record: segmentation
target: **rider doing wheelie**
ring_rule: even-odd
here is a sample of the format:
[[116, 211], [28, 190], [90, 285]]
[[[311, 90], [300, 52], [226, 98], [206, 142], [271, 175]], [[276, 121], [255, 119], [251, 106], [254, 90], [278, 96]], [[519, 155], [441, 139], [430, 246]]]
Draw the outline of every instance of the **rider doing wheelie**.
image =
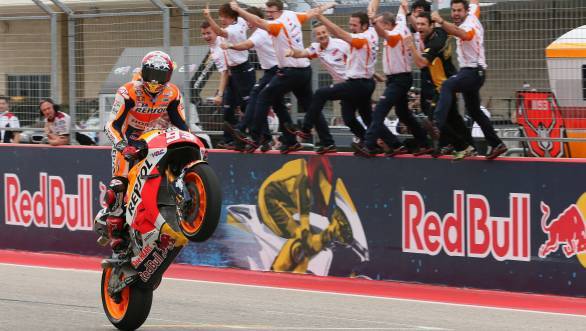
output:
[[[154, 51], [147, 54], [142, 61], [140, 77], [123, 85], [117, 92], [110, 117], [105, 127], [105, 131], [112, 143], [113, 176], [110, 181], [105, 196], [105, 202], [107, 206], [95, 220], [105, 229], [98, 241], [104, 245], [109, 241], [114, 252], [123, 247], [123, 234], [125, 222], [125, 196], [128, 184], [128, 172], [133, 162], [140, 158], [142, 142], [138, 140], [142, 133], [152, 130], [173, 127], [189, 132], [185, 118], [183, 101], [180, 91], [177, 86], [169, 82], [174, 69], [174, 64], [168, 54], [160, 51]], [[168, 227], [165, 223], [156, 225], [160, 227]]]

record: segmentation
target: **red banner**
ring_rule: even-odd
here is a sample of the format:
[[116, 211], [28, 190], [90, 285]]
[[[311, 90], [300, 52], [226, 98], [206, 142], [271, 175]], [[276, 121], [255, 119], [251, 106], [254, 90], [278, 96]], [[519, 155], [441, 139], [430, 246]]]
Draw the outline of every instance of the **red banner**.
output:
[[[563, 138], [566, 136], [565, 131], [565, 127], [562, 115], [552, 92], [517, 91], [517, 121], [521, 126], [524, 136], [531, 138]], [[565, 143], [559, 141], [542, 140], [538, 141], [528, 141], [527, 145], [532, 156], [541, 157], [555, 157], [557, 158], [565, 156]]]

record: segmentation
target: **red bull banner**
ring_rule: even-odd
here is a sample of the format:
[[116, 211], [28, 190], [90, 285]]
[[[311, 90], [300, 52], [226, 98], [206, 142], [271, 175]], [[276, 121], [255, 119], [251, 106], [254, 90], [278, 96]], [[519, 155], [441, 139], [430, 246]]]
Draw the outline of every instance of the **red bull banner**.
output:
[[[531, 138], [566, 138], [566, 130], [563, 118], [554, 95], [552, 92], [523, 91], [518, 91], [516, 99], [517, 101], [517, 121], [521, 128], [524, 136]], [[566, 152], [566, 143], [558, 141], [540, 140], [535, 140], [526, 142], [528, 148], [529, 154], [536, 157], [551, 157], [558, 158], [568, 156]]]
[[[177, 258], [180, 263], [270, 271], [304, 273], [317, 275], [407, 281], [455, 286], [577, 296], [586, 296], [586, 220], [586, 177], [586, 163], [578, 160], [504, 159], [492, 162], [469, 160], [455, 163], [448, 159], [416, 158], [409, 157], [362, 159], [343, 153], [327, 156], [299, 153], [284, 156], [274, 153], [253, 155], [210, 151], [209, 162], [219, 176], [223, 192], [223, 208], [219, 227], [211, 239], [203, 243], [188, 245]], [[63, 252], [104, 256], [108, 251], [96, 245], [97, 236], [91, 230], [92, 216], [101, 208], [100, 195], [110, 175], [110, 149], [85, 149], [0, 146], [0, 167], [3, 171], [1, 197], [0, 248]]]

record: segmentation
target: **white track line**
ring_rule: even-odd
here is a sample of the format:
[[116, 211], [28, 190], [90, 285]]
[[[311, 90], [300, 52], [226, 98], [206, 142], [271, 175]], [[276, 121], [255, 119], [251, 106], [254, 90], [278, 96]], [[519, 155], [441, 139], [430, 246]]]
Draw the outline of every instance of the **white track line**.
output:
[[[213, 281], [186, 279], [170, 277], [164, 277], [164, 279], [177, 281], [210, 284], [220, 284], [234, 286], [269, 289], [289, 291], [313, 293], [343, 296], [396, 301], [403, 302], [422, 303], [438, 305], [442, 305], [460, 307], [464, 307], [480, 309], [487, 309], [501, 311], [517, 312], [547, 315], [570, 317], [586, 318], [586, 315], [539, 311], [500, 307], [465, 304], [453, 303], [434, 301], [414, 299], [398, 298], [386, 297], [358, 294], [341, 293], [329, 291], [309, 290], [303, 289], [287, 288], [272, 286], [241, 284], [217, 281]], [[52, 270], [65, 271], [87, 272], [96, 273], [101, 273], [101, 271], [93, 270], [49, 267], [41, 266], [35, 266], [7, 263], [0, 263], [0, 265], [12, 266], [28, 268], [35, 268]]]

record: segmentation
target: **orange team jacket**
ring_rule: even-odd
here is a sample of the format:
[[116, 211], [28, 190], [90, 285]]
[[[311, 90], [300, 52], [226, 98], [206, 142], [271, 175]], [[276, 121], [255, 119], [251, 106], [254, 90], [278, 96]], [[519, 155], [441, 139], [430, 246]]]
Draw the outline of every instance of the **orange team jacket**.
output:
[[188, 126], [185, 119], [184, 106], [181, 94], [179, 90], [175, 85], [168, 83], [161, 92], [153, 96], [143, 90], [141, 81], [132, 81], [127, 83], [118, 89], [114, 102], [110, 118], [106, 125], [105, 130], [107, 135], [114, 145], [122, 140], [131, 141], [135, 141], [144, 132], [157, 129], [165, 129], [171, 126], [177, 127], [182, 130], [188, 130]]

